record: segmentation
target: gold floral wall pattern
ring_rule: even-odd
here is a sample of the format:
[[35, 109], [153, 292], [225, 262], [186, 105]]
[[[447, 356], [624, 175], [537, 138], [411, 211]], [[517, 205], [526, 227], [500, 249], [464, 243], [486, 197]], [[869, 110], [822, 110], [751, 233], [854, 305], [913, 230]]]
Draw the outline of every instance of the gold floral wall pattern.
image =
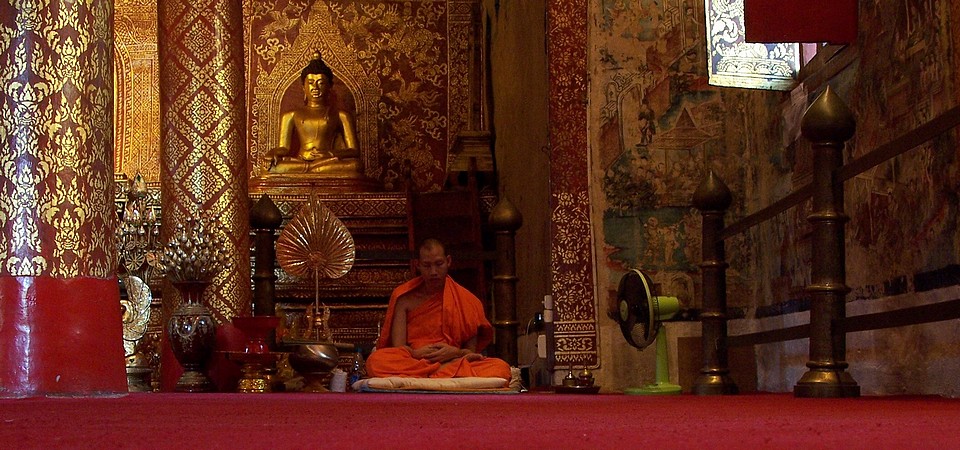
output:
[[251, 176], [258, 176], [262, 170], [263, 154], [275, 145], [278, 113], [300, 102], [299, 74], [316, 50], [320, 50], [342, 87], [340, 100], [354, 106], [366, 174], [382, 181], [388, 189], [399, 187], [405, 172], [410, 169], [415, 187], [419, 190], [441, 189], [445, 176], [445, 161], [456, 132], [469, 128], [470, 115], [476, 96], [471, 90], [476, 76], [470, 66], [475, 49], [474, 26], [478, 9], [476, 0], [455, 1], [431, 0], [399, 2], [324, 1], [282, 0], [277, 2], [250, 1], [247, 5], [247, 41]]
[[0, 105], [0, 230], [0, 275], [17, 277], [44, 276], [63, 278], [85, 276], [107, 278], [116, 274], [114, 239], [115, 216], [112, 211], [113, 183], [110, 177], [112, 75], [110, 56], [112, 4], [106, 0], [79, 3], [19, 2], [0, 0]]

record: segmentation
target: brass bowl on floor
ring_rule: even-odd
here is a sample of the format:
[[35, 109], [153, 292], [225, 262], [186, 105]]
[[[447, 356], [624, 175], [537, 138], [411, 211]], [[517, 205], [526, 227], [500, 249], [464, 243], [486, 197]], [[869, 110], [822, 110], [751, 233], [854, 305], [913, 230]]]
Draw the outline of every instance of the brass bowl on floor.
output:
[[334, 343], [305, 343], [296, 345], [294, 350], [289, 356], [289, 362], [292, 368], [304, 378], [305, 385], [303, 389], [304, 392], [328, 392], [327, 387], [323, 384], [323, 379], [330, 371], [336, 367], [339, 361], [339, 351]]

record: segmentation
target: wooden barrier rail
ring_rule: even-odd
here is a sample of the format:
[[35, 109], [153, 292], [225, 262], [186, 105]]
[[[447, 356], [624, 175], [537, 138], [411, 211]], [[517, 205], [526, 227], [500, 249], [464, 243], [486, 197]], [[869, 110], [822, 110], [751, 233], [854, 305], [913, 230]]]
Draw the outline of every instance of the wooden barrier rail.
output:
[[[728, 348], [806, 338], [810, 338], [809, 371], [802, 376], [793, 390], [797, 397], [851, 397], [859, 395], [859, 387], [847, 371], [845, 333], [855, 332], [960, 318], [960, 299], [891, 311], [847, 317], [845, 311], [845, 298], [850, 289], [845, 284], [844, 224], [848, 220], [843, 211], [843, 182], [951, 130], [960, 125], [960, 106], [952, 108], [929, 122], [846, 164], [842, 164], [842, 151], [845, 141], [852, 137], [855, 124], [847, 108], [828, 86], [806, 112], [802, 122], [802, 133], [814, 146], [814, 180], [774, 203], [723, 229], [723, 216], [729, 206], [729, 190], [714, 173], [709, 173], [694, 195], [693, 204], [703, 214], [703, 261], [701, 268], [703, 283], [703, 306], [702, 325], [704, 365], [694, 386], [694, 392], [703, 395], [736, 393], [737, 389], [726, 365]], [[811, 282], [807, 289], [811, 296], [811, 323], [731, 337], [727, 335], [724, 241], [766, 221], [812, 197], [813, 211], [808, 218], [812, 225], [811, 248], [812, 253]]]

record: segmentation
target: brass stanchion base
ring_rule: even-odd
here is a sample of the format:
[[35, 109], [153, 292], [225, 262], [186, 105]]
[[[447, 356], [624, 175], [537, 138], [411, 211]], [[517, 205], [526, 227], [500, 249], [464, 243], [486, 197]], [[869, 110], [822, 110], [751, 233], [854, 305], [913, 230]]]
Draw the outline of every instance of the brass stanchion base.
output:
[[735, 395], [739, 393], [738, 387], [729, 375], [725, 373], [720, 374], [716, 373], [701, 373], [696, 380], [692, 389], [692, 392], [697, 395]]
[[860, 396], [860, 388], [850, 374], [844, 371], [816, 369], [809, 371], [803, 375], [794, 388], [794, 397], [813, 398], [848, 398]]

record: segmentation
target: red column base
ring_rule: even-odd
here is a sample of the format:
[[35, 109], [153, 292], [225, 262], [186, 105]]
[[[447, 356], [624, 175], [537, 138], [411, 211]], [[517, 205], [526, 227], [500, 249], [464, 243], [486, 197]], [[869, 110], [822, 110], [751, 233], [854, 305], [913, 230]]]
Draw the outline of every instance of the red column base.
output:
[[120, 297], [117, 279], [80, 278], [62, 279], [47, 277], [18, 277], [0, 276], [0, 397], [23, 397], [49, 395], [113, 395], [127, 392], [122, 332]]

